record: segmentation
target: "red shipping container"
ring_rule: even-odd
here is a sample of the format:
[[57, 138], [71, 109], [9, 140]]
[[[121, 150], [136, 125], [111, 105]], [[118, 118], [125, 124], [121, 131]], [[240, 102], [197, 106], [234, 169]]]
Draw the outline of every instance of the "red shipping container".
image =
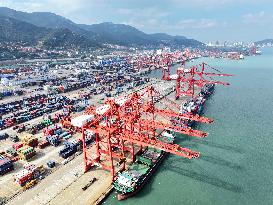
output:
[[46, 140], [43, 141], [38, 144], [38, 146], [40, 149], [44, 149], [45, 147], [50, 145], [50, 143]]
[[33, 179], [33, 171], [32, 171], [25, 169], [21, 171], [16, 174], [14, 179], [16, 183], [17, 183], [21, 186], [23, 186], [29, 181]]
[[23, 147], [23, 143], [19, 142], [12, 145], [12, 147], [16, 150], [17, 150], [22, 147]]

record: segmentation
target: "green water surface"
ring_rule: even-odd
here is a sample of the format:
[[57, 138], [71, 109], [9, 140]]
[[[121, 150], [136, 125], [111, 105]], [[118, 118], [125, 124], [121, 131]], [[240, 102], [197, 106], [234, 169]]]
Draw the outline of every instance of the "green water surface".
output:
[[[177, 143], [184, 147], [201, 152], [201, 157], [198, 159], [189, 160], [173, 155], [169, 155], [162, 164], [156, 173], [149, 181], [143, 189], [135, 196], [124, 201], [117, 201], [115, 193], [111, 194], [104, 204], [123, 205], [215, 205], [273, 205], [273, 83], [273, 49], [263, 49], [263, 56], [248, 57], [242, 61], [235, 61], [223, 59], [198, 59], [193, 64], [204, 61], [213, 66], [219, 68], [224, 72], [233, 74], [236, 76], [222, 79], [231, 83], [231, 86], [226, 87], [222, 86], [217, 86], [215, 93], [206, 103], [204, 112], [204, 116], [211, 117], [216, 121], [213, 124], [196, 126], [199, 129], [208, 132], [209, 136], [205, 139], [198, 139], [193, 137], [177, 136]], [[161, 76], [161, 71], [155, 71], [152, 76]]]

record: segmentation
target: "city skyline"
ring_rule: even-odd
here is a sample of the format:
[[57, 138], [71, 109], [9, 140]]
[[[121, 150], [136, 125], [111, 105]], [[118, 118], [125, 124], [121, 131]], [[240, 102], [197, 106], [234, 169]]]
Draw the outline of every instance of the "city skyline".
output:
[[133, 26], [142, 31], [149, 33], [167, 33], [173, 35], [180, 35], [206, 42], [218, 40], [222, 42], [225, 41], [256, 41], [268, 38], [272, 38], [273, 27], [270, 23], [273, 19], [273, 3], [268, 0], [237, 0], [206, 0], [194, 0], [190, 1], [182, 0], [168, 0], [149, 1], [141, 0], [135, 1], [115, 0], [117, 1], [105, 0], [79, 0], [75, 1], [63, 0], [56, 1], [50, 0], [43, 0], [39, 1], [29, 0], [22, 1], [16, 0], [0, 0], [0, 6], [28, 12], [52, 12], [65, 17], [77, 23], [90, 24], [105, 22], [121, 23]]

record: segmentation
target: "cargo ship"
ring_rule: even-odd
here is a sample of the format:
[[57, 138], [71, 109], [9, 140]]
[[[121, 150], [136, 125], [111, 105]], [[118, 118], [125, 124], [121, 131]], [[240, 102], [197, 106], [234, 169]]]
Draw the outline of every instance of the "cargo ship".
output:
[[[214, 84], [208, 84], [204, 85], [199, 94], [194, 98], [192, 98], [188, 100], [183, 104], [181, 105], [179, 113], [182, 114], [186, 114], [188, 113], [196, 115], [201, 115], [204, 107], [204, 104], [207, 98], [213, 94], [215, 86]], [[189, 119], [183, 119], [174, 117], [170, 119], [174, 125], [184, 127], [192, 127], [195, 125], [195, 121], [187, 120]]]
[[[125, 171], [118, 173], [117, 178], [113, 183], [114, 189], [118, 192], [117, 196], [118, 200], [123, 200], [135, 195], [139, 191], [142, 189], [142, 188], [157, 169], [159, 165], [163, 160], [167, 154], [167, 153], [161, 150], [156, 149], [147, 147], [144, 151], [136, 156], [136, 161]], [[167, 131], [163, 131], [158, 137], [158, 139], [164, 142], [169, 143], [173, 143], [175, 139], [174, 135]]]

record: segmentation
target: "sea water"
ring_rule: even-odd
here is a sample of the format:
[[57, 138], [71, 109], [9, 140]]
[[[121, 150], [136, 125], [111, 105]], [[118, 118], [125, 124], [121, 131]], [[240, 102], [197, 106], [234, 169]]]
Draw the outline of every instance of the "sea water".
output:
[[[223, 59], [202, 58], [188, 64], [198, 64], [204, 61], [211, 66], [220, 70], [224, 73], [234, 74], [234, 77], [220, 77], [222, 81], [231, 82], [230, 86], [217, 85], [214, 93], [205, 103], [204, 116], [215, 119], [214, 124], [205, 124], [199, 125], [195, 128], [209, 133], [209, 137], [202, 139], [177, 134], [177, 144], [201, 152], [200, 158], [190, 160], [170, 154], [164, 161], [155, 174], [138, 194], [124, 201], [117, 201], [115, 192], [110, 195], [104, 204], [131, 205], [251, 205], [273, 205], [273, 199], [273, 49], [263, 49], [262, 56], [251, 56], [239, 61]], [[161, 71], [153, 71], [152, 76], [161, 77]], [[172, 69], [173, 74], [176, 69]]]

